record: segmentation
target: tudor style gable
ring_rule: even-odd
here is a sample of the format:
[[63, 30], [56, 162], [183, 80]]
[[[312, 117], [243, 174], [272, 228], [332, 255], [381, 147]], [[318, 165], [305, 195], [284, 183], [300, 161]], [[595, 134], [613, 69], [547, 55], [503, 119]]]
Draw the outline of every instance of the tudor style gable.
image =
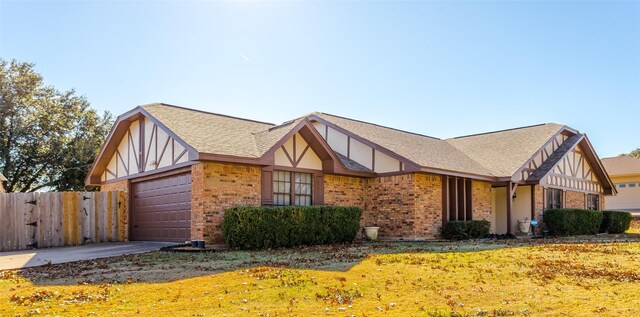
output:
[[554, 152], [545, 159], [536, 170], [530, 173], [526, 183], [538, 183], [546, 187], [550, 187], [573, 190], [586, 193], [599, 194], [612, 194], [615, 190], [614, 186], [587, 138], [584, 134], [576, 134], [565, 139]]
[[406, 166], [405, 159], [357, 135], [328, 122], [316, 116], [311, 116], [312, 124], [320, 135], [331, 148], [332, 150], [369, 171], [379, 174], [406, 171]]
[[157, 171], [161, 171], [188, 164], [189, 160], [189, 145], [175, 136], [159, 122], [146, 114], [141, 108], [137, 108], [132, 111], [118, 118], [87, 178], [87, 184], [100, 184], [114, 180], [149, 174]]

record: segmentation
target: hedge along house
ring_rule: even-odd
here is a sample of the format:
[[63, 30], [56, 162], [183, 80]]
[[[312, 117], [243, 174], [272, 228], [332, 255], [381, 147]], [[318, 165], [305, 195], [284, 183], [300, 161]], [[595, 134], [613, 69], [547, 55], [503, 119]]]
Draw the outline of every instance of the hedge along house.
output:
[[101, 185], [102, 190], [121, 190], [129, 193], [129, 240], [183, 241], [190, 239], [205, 239], [211, 242], [222, 242], [221, 225], [225, 209], [236, 205], [297, 205], [320, 204], [357, 206], [363, 209], [362, 225], [379, 225], [381, 236], [388, 238], [423, 239], [437, 236], [443, 224], [449, 221], [485, 219], [491, 221], [493, 231], [498, 233], [515, 232], [518, 219], [539, 217], [546, 208], [565, 207], [602, 209], [603, 195], [615, 194], [615, 189], [586, 136], [571, 128], [555, 124], [545, 124], [444, 140], [323, 113], [314, 113], [277, 125], [162, 104], [152, 104], [138, 107], [118, 117], [86, 180], [87, 184]]

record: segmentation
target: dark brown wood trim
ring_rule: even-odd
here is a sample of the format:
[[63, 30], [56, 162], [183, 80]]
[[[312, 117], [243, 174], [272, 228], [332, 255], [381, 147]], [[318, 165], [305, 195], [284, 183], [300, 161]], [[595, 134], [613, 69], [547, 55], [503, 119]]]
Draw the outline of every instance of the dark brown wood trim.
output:
[[134, 158], [136, 165], [137, 170], [139, 171], [140, 169], [140, 165], [138, 161], [139, 155], [138, 150], [135, 145], [131, 132], [131, 130], [130, 129], [128, 135], [129, 143], [128, 154], [129, 160], [129, 164], [130, 166], [131, 150], [133, 149]]
[[308, 144], [307, 145], [303, 150], [296, 162], [295, 162], [294, 166], [297, 167], [297, 166], [301, 161], [304, 157], [310, 147]]
[[322, 170], [318, 170], [303, 168], [291, 167], [271, 165], [272, 166], [269, 166], [263, 167], [263, 171], [274, 171], [279, 170], [283, 171], [296, 172], [308, 173], [318, 175], [322, 175], [326, 174], [321, 171]]
[[127, 167], [127, 173], [131, 167], [130, 161], [131, 153], [131, 136], [130, 129], [128, 129], [127, 138], [127, 161], [126, 165]]
[[448, 176], [441, 176], [442, 182], [442, 225], [444, 226], [449, 220], [448, 211], [449, 213], [449, 191]]
[[171, 151], [171, 160], [169, 160], [173, 163], [175, 159], [175, 140], [173, 139], [171, 139], [171, 146], [172, 144]]
[[171, 169], [166, 171], [155, 173], [153, 174], [140, 177], [137, 177], [130, 179], [131, 184], [132, 183], [136, 183], [154, 179], [163, 178], [169, 176], [186, 173], [190, 173], [191, 171], [191, 165], [192, 165], [194, 164], [190, 164], [190, 165], [181, 167], [175, 169]]
[[146, 176], [155, 175], [149, 179], [163, 176], [154, 176], [163, 172], [167, 172], [165, 176], [173, 174], [180, 173], [180, 168], [185, 167], [190, 167], [198, 162], [188, 161], [189, 162], [184, 162], [176, 165], [172, 165], [154, 170], [147, 171], [142, 173], [129, 175], [122, 177], [106, 181], [100, 183], [100, 185], [107, 184], [124, 180], [130, 180], [133, 182], [138, 182], [139, 180], [143, 180], [147, 179]]
[[173, 160], [172, 164], [175, 165], [177, 162], [178, 161], [187, 153], [187, 149], [185, 149]]
[[[469, 178], [479, 180], [491, 182], [507, 181], [511, 178], [501, 179], [494, 177], [465, 173], [452, 171], [443, 169], [433, 168], [422, 168], [418, 171], [422, 172], [434, 174], [445, 175], [457, 177]], [[407, 170], [408, 172], [411, 170]]]
[[158, 169], [158, 165], [159, 167], [161, 161], [164, 156], [166, 149], [169, 143], [172, 140], [169, 136], [166, 141], [160, 154], [161, 155], [156, 158], [156, 163], [155, 168]]
[[295, 167], [295, 163], [293, 159], [289, 154], [284, 145], [282, 145], [281, 148], [289, 161], [293, 167]]
[[[125, 173], [128, 175], [129, 174], [129, 170], [127, 164], [125, 164], [125, 162], [121, 155], [119, 151], [116, 151], [117, 154], [119, 159], [120, 159], [121, 162], [122, 160], [122, 164], [125, 169]], [[117, 167], [116, 171], [119, 172]]]
[[155, 143], [156, 144], [155, 148], [155, 152], [157, 156], [157, 137], [155, 137], [155, 133], [157, 126], [153, 125], [150, 138], [149, 140], [149, 144], [147, 148], [146, 156], [144, 162], [144, 170], [146, 171], [147, 168], [149, 163], [148, 159], [151, 152], [152, 145]]
[[292, 165], [296, 166], [295, 165], [296, 160], [297, 161], [296, 141], [296, 137], [297, 133], [295, 134], [293, 134], [292, 138], [291, 136], [293, 146], [292, 147]]
[[105, 168], [105, 172], [106, 172], [114, 177], [117, 177], [117, 175], [115, 174], [107, 168], [106, 170]]
[[311, 115], [306, 118], [311, 121], [316, 121], [322, 123], [326, 126], [330, 127], [335, 130], [353, 138], [356, 140], [396, 159], [402, 161], [407, 165], [412, 166], [414, 170], [420, 169], [420, 165], [396, 153], [381, 146], [358, 135], [335, 124], [315, 115]]
[[371, 170], [375, 172], [375, 150], [376, 149], [372, 148], [372, 154], [371, 152], [372, 158], [372, 165]]
[[138, 142], [139, 146], [138, 161], [140, 162], [138, 168], [138, 172], [140, 173], [144, 171], [145, 165], [146, 164], [145, 159], [145, 143], [144, 145], [145, 137], [145, 122], [144, 118], [140, 118], [139, 121], [139, 138]]
[[159, 164], [159, 149], [158, 144], [159, 134], [157, 130], [158, 130], [158, 126], [155, 126], [156, 131], [155, 142], [155, 159], [154, 170]]
[[[546, 159], [548, 159], [549, 155], [546, 150], [547, 145], [548, 145], [552, 142], [554, 142], [559, 135], [569, 131], [570, 132], [574, 132], [570, 129], [567, 128], [569, 127], [564, 126], [557, 132], [546, 142], [544, 143], [542, 147], [533, 154], [532, 157], [525, 161], [523, 165], [511, 176], [513, 178], [521, 173], [523, 169], [528, 167], [530, 162], [535, 161], [534, 159], [537, 155], [542, 155], [543, 152], [547, 154]], [[541, 159], [541, 164], [545, 161], [545, 157], [541, 156], [542, 160]], [[573, 134], [577, 134], [577, 131], [576, 133]]]
[[506, 196], [506, 201], [507, 207], [506, 205], [507, 219], [507, 233], [509, 234], [513, 233], [511, 228], [512, 224], [511, 220], [512, 204], [512, 199], [513, 193], [512, 184], [510, 181], [507, 187], [506, 192], [507, 198]]
[[350, 158], [351, 137], [347, 135], [347, 158]]
[[130, 126], [131, 122], [140, 119], [141, 117], [145, 117], [156, 125], [163, 129], [170, 137], [179, 142], [186, 148], [189, 150], [190, 155], [196, 156], [197, 152], [193, 147], [185, 142], [158, 120], [140, 106], [137, 107], [118, 116], [107, 137], [85, 180], [85, 184], [91, 185], [91, 177], [95, 175], [99, 177], [105, 167], [108, 165], [109, 161], [116, 151], [119, 144], [114, 144], [113, 140], [120, 140], [124, 137]]
[[531, 218], [529, 219], [534, 220], [535, 218], [536, 213], [535, 206], [535, 200], [536, 196], [535, 193], [536, 193], [535, 189], [535, 185], [530, 185], [531, 192], [530, 197], [531, 195]]

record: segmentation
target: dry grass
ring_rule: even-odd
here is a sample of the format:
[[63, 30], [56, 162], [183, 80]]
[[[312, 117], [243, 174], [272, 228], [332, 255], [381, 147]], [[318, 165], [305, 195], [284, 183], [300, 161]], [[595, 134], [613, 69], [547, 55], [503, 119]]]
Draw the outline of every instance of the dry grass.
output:
[[358, 244], [253, 252], [232, 251], [210, 254], [176, 254], [157, 252], [147, 254], [14, 271], [0, 272], [0, 316], [132, 316], [309, 316], [318, 315], [341, 316], [547, 316], [640, 315], [640, 269], [640, 235], [618, 235], [540, 241], [440, 243], [392, 243]]

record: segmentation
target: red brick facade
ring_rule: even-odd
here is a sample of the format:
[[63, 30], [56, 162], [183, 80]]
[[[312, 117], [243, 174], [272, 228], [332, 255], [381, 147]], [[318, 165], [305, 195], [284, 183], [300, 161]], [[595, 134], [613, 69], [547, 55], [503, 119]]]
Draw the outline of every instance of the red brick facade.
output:
[[[420, 239], [437, 237], [442, 226], [442, 179], [440, 175], [420, 173], [368, 178], [334, 175], [324, 175], [324, 203], [329, 205], [356, 206], [363, 210], [361, 226], [380, 226], [379, 236], [387, 238]], [[223, 243], [222, 224], [225, 209], [235, 206], [244, 205], [257, 206], [261, 204], [261, 167], [248, 165], [210, 162], [203, 162], [191, 166], [192, 180], [192, 191], [191, 234], [193, 239], [203, 239], [210, 243]], [[488, 182], [474, 180], [472, 184], [473, 220], [485, 219], [491, 221], [494, 216], [492, 197], [492, 185]], [[572, 191], [565, 191], [565, 207], [570, 208], [585, 208], [586, 197], [584, 193]], [[542, 222], [542, 212], [544, 208], [543, 186], [535, 185], [534, 192], [534, 207], [538, 220]], [[130, 187], [128, 179], [102, 185], [101, 191], [122, 191], [128, 193]], [[129, 209], [128, 194], [125, 207]]]
[[581, 192], [571, 191], [567, 190], [566, 192], [565, 190], [565, 208], [569, 208], [584, 209], [586, 208], [586, 194]]
[[492, 196], [493, 195], [492, 188], [492, 184], [488, 182], [478, 181], [474, 180], [472, 183], [472, 196], [473, 202], [472, 206], [473, 210], [472, 217], [473, 220], [486, 220], [491, 221], [494, 216]]
[[261, 204], [261, 168], [256, 166], [224, 163], [204, 162], [192, 166], [192, 216], [191, 232], [192, 238], [205, 240], [210, 243], [220, 243], [224, 242], [221, 228], [225, 209], [241, 205], [249, 206], [250, 205], [257, 206]]

